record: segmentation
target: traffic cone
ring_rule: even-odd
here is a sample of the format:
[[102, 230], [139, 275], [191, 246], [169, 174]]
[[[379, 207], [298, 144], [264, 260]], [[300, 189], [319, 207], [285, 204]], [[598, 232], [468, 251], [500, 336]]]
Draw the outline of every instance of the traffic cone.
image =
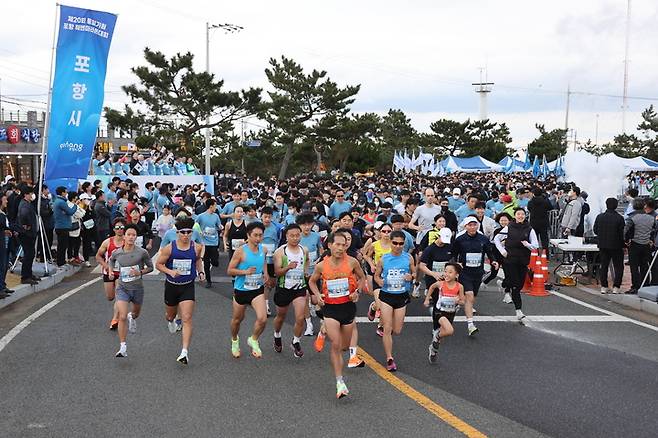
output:
[[529, 294], [531, 290], [533, 279], [533, 272], [536, 268], [535, 269], [536, 262], [538, 258], [538, 251], [533, 249], [531, 252], [531, 256], [530, 261], [528, 265], [528, 273], [526, 276], [521, 292]]
[[530, 261], [528, 267], [529, 270], [533, 270], [535, 266], [537, 258], [539, 257], [538, 252], [535, 248], [531, 252], [531, 256]]
[[529, 296], [542, 297], [549, 296], [550, 294], [546, 292], [544, 285], [544, 275], [541, 270], [542, 266], [541, 258], [536, 260], [536, 265], [533, 271], [533, 277], [532, 286], [530, 291]]
[[525, 280], [521, 292], [528, 294], [530, 293], [532, 287], [531, 274], [532, 276], [531, 271], [528, 271], [525, 276]]
[[550, 283], [550, 274], [548, 268], [548, 264], [546, 250], [543, 250], [541, 256], [541, 269], [544, 279], [544, 283], [546, 284]]

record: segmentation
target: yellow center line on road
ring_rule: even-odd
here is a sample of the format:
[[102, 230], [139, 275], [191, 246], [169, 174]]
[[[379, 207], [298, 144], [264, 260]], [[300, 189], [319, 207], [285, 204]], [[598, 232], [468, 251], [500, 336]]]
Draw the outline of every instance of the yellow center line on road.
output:
[[468, 437], [479, 438], [484, 438], [486, 435], [474, 428], [429, 398], [421, 393], [387, 370], [371, 356], [361, 348], [359, 348], [359, 353], [365, 362], [376, 374], [389, 383], [395, 388], [443, 421], [455, 429]]

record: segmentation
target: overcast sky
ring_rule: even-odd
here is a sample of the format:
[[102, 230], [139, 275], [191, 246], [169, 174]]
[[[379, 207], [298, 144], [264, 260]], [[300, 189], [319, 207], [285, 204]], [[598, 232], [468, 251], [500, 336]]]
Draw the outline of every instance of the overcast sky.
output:
[[[536, 136], [535, 123], [544, 123], [549, 129], [565, 127], [566, 86], [579, 93], [571, 96], [570, 128], [575, 128], [578, 140], [594, 139], [598, 113], [600, 144], [622, 131], [621, 98], [601, 95], [621, 96], [623, 87], [626, 0], [554, 0], [550, 2], [510, 0], [490, 1], [336, 1], [324, 2], [298, 1], [112, 0], [71, 1], [67, 4], [119, 14], [109, 57], [105, 104], [117, 108], [127, 101], [119, 86], [134, 82], [130, 67], [142, 64], [145, 45], [169, 55], [190, 50], [195, 54], [196, 68], [205, 69], [205, 22], [238, 24], [246, 29], [238, 34], [211, 33], [211, 71], [226, 80], [227, 87], [235, 89], [253, 86], [267, 87], [264, 70], [270, 57], [290, 56], [307, 69], [325, 69], [338, 84], [361, 84], [362, 88], [352, 109], [356, 112], [372, 111], [384, 114], [390, 107], [405, 110], [418, 130], [427, 132], [430, 122], [443, 117], [459, 120], [479, 117], [478, 97], [470, 83], [480, 80], [480, 68], [486, 67], [488, 81], [495, 83], [489, 97], [489, 118], [509, 124], [515, 148], [523, 146]], [[44, 107], [46, 97], [55, 6], [53, 1], [27, 0], [3, 3], [3, 23], [0, 30], [0, 75], [3, 99], [23, 99], [23, 108]], [[628, 132], [633, 132], [643, 108], [658, 103], [658, 56], [658, 3], [654, 0], [633, 0], [630, 45], [629, 96], [649, 99], [629, 99]]]

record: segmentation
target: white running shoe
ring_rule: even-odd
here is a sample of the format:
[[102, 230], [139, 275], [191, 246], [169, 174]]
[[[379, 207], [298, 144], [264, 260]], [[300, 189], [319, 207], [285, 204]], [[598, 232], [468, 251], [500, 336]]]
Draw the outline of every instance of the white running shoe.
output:
[[314, 336], [314, 328], [313, 324], [307, 324], [306, 327], [305, 331], [303, 335], [304, 336]]
[[619, 288], [617, 287], [613, 287], [612, 292], [614, 294], [619, 294], [620, 292]]
[[127, 349], [124, 347], [120, 347], [119, 351], [115, 354], [115, 357], [118, 358], [122, 358], [127, 357]]
[[504, 302], [502, 303], [508, 304], [512, 303], [512, 299], [510, 293], [505, 293], [502, 301]]
[[189, 363], [188, 358], [188, 354], [186, 353], [181, 352], [181, 353], [176, 360], [180, 363], [186, 365]]
[[605, 294], [609, 293], [609, 292], [608, 288], [604, 287], [601, 287], [600, 292], [601, 294]]
[[176, 332], [178, 332], [182, 331], [182, 320], [178, 318], [176, 319], [175, 320], [176, 328]]
[[129, 312], [128, 315], [128, 329], [129, 333], [133, 334], [136, 333], [137, 329], [137, 327], [135, 319], [134, 320], [131, 312]]
[[91, 263], [88, 261], [85, 262], [85, 267], [89, 267], [87, 268], [91, 267]]
[[271, 316], [271, 312], [270, 308], [269, 301], [266, 301], [266, 310], [267, 316]]
[[173, 321], [168, 321], [168, 329], [171, 334], [172, 334], [176, 333], [177, 329], [177, 325], [175, 321], [171, 320]]
[[411, 295], [413, 299], [414, 298], [419, 298], [420, 296], [420, 283], [416, 283], [414, 286], [414, 288]]
[[469, 324], [468, 327], [468, 336], [472, 337], [473, 336], [479, 331], [477, 327], [473, 324]]
[[519, 322], [524, 321], [522, 320], [526, 317], [522, 311], [522, 310], [518, 309], [520, 310], [516, 310], [516, 315]]

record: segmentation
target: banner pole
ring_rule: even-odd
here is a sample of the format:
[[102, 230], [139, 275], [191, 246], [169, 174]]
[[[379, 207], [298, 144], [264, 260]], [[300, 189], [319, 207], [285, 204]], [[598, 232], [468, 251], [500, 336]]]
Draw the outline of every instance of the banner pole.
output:
[[[42, 145], [39, 174], [38, 185], [36, 192], [37, 198], [37, 216], [40, 220], [41, 197], [45, 167], [45, 152], [48, 140], [50, 117], [51, 112], [50, 109], [52, 93], [52, 78], [57, 36], [59, 9], [60, 3], [55, 3], [55, 19], [53, 29], [53, 34], [51, 50], [51, 57], [49, 77], [49, 84], [46, 108], [46, 117], [44, 123], [44, 131], [42, 139]], [[46, 241], [45, 231], [42, 225], [43, 221], [38, 221], [42, 243]], [[43, 253], [45, 273], [48, 274], [48, 261], [46, 260], [45, 247]]]

